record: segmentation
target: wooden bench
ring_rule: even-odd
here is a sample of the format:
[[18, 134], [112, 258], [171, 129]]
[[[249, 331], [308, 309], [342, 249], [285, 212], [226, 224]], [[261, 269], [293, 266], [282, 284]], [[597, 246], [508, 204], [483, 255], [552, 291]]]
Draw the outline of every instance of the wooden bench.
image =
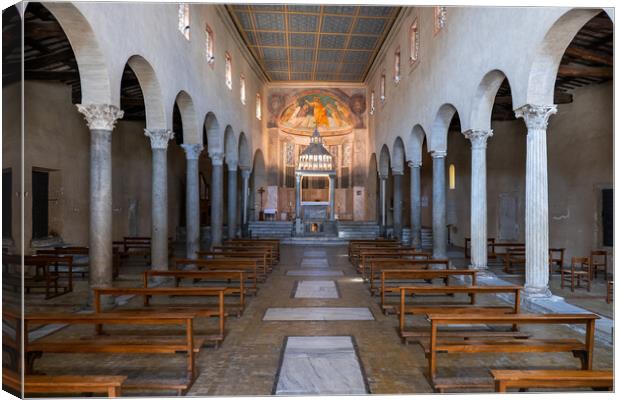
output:
[[[151, 310], [158, 312], [189, 312], [198, 317], [217, 317], [219, 322], [218, 334], [202, 336], [210, 341], [214, 341], [217, 347], [224, 340], [225, 330], [225, 305], [224, 295], [232, 292], [232, 290], [224, 287], [194, 288], [183, 288], [156, 287], [154, 288], [93, 288], [94, 306], [96, 313], [102, 313], [101, 296], [105, 295], [110, 296], [119, 296], [130, 295], [143, 297], [143, 305]], [[175, 296], [198, 297], [217, 297], [217, 304], [211, 304], [199, 303], [191, 304], [168, 304], [160, 306], [151, 306], [150, 302], [150, 298], [156, 296]], [[102, 331], [101, 323], [96, 327], [98, 332]]]
[[[151, 247], [151, 237], [131, 236], [126, 236], [120, 241], [114, 241], [112, 245], [122, 246], [122, 257], [126, 258], [130, 256], [143, 256], [146, 265], [150, 265]], [[168, 251], [169, 257], [173, 257], [174, 252], [173, 245], [173, 241], [170, 236], [168, 239]]]
[[274, 255], [278, 263], [280, 260], [280, 240], [264, 239], [250, 239], [236, 238], [234, 239], [226, 240], [223, 242], [224, 244], [233, 243], [256, 244], [267, 245], [271, 246]]
[[507, 273], [514, 273], [513, 269], [515, 269], [517, 265], [524, 269], [526, 260], [525, 248], [508, 248], [504, 257], [504, 266], [503, 270]]
[[199, 259], [214, 260], [226, 260], [224, 259], [241, 261], [248, 260], [253, 260], [256, 264], [259, 281], [264, 282], [270, 270], [266, 258], [266, 253], [262, 252], [214, 252], [198, 251], [197, 254]]
[[357, 242], [349, 245], [349, 261], [354, 265], [359, 262], [359, 253], [362, 249], [366, 249], [395, 248], [401, 247], [401, 244], [395, 240], [384, 240], [380, 241], [367, 241]]
[[[439, 313], [460, 315], [461, 314], [518, 314], [520, 309], [520, 286], [475, 286], [416, 286], [400, 287], [399, 328], [399, 334], [404, 343], [408, 342], [409, 338], [419, 338], [428, 337], [430, 333], [427, 329], [406, 329], [406, 315], [423, 315], [431, 313]], [[470, 303], [453, 302], [439, 302], [416, 304], [407, 304], [406, 300], [407, 296], [434, 295], [454, 295], [457, 294], [468, 294]], [[513, 305], [490, 305], [482, 306], [476, 304], [477, 295], [482, 294], [503, 294], [501, 293], [514, 294], [514, 300]], [[465, 331], [443, 332], [439, 335], [455, 336], [460, 337], [481, 336], [513, 336], [512, 332], [493, 333], [487, 330], [479, 332], [469, 329]], [[518, 331], [517, 326], [513, 324], [512, 331]]]
[[459, 276], [468, 277], [472, 286], [476, 286], [476, 280], [477, 270], [459, 269], [461, 270], [421, 270], [399, 269], [381, 271], [380, 304], [383, 311], [386, 315], [390, 311], [395, 311], [397, 314], [400, 310], [400, 303], [389, 304], [386, 300], [387, 294], [394, 293], [400, 295], [400, 288], [406, 285], [402, 283], [423, 280], [431, 283], [433, 279], [442, 279], [446, 287], [449, 283], [449, 278]]
[[[493, 389], [493, 381], [484, 379], [437, 378], [437, 353], [462, 353], [466, 354], [485, 353], [531, 353], [568, 352], [579, 358], [583, 370], [592, 370], [595, 322], [600, 317], [594, 314], [483, 314], [459, 315], [435, 313], [427, 315], [431, 325], [430, 339], [425, 350], [428, 361], [428, 375], [432, 386], [439, 391], [468, 388], [474, 387], [479, 388]], [[496, 325], [507, 324], [511, 325], [538, 324], [548, 325], [555, 324], [581, 324], [586, 326], [585, 342], [574, 339], [514, 338], [487, 338], [473, 339], [447, 338], [439, 337], [438, 332], [439, 327], [446, 327], [464, 324], [492, 324]], [[420, 342], [424, 348], [427, 342]]]
[[237, 318], [241, 316], [245, 307], [245, 300], [246, 290], [244, 284], [246, 279], [244, 271], [208, 271], [176, 270], [162, 271], [149, 270], [144, 271], [143, 282], [144, 288], [149, 287], [149, 282], [150, 278], [164, 277], [174, 279], [175, 283], [175, 287], [179, 287], [181, 279], [191, 279], [195, 281], [200, 280], [202, 281], [213, 282], [217, 285], [226, 287], [230, 292], [239, 295], [239, 300], [237, 304], [225, 304], [225, 312], [228, 317], [229, 311], [236, 314]]
[[[3, 255], [2, 259], [3, 267], [3, 285], [12, 286], [17, 293], [23, 289], [26, 295], [37, 289], [43, 289], [45, 295], [45, 299], [50, 299], [69, 292], [69, 288], [72, 287], [72, 283], [68, 283], [65, 287], [59, 284], [59, 275], [49, 268], [59, 261], [56, 257], [40, 256], [23, 256], [23, 269], [22, 266], [22, 257], [19, 255]], [[33, 268], [33, 273], [26, 273], [25, 268], [29, 266]], [[70, 265], [68, 270], [71, 271]], [[69, 260], [64, 258], [61, 260]]]
[[[38, 375], [24, 375], [24, 394], [50, 394], [54, 393], [63, 394], [75, 394], [82, 395], [85, 393], [97, 394], [98, 393], [105, 393], [109, 397], [121, 397], [121, 386], [127, 378], [126, 376], [116, 375], [60, 375], [56, 376]], [[21, 376], [3, 367], [3, 385], [13, 389], [16, 393], [21, 394], [22, 388]]]
[[381, 288], [375, 283], [380, 280], [381, 272], [385, 270], [404, 269], [424, 270], [425, 269], [438, 269], [449, 270], [449, 259], [414, 260], [408, 259], [374, 259], [370, 261], [370, 270], [368, 276], [368, 280], [370, 284], [369, 289], [373, 297]]
[[[464, 246], [464, 257], [466, 258], [470, 258], [470, 254], [469, 253], [471, 246], [471, 238], [467, 237], [463, 240], [465, 241]], [[487, 238], [487, 247], [492, 244], [495, 243], [495, 238]]]
[[196, 314], [192, 312], [159, 313], [154, 311], [144, 312], [124, 312], [92, 313], [85, 314], [73, 313], [44, 313], [26, 314], [24, 318], [24, 331], [29, 332], [29, 326], [45, 324], [65, 324], [69, 325], [88, 324], [98, 326], [102, 324], [113, 325], [149, 326], [154, 325], [181, 325], [185, 331], [183, 335], [168, 337], [161, 337], [145, 335], [147, 331], [141, 329], [138, 336], [96, 336], [92, 338], [86, 338], [68, 339], [59, 337], [55, 339], [45, 338], [30, 342], [26, 334], [24, 342], [24, 351], [26, 362], [26, 374], [30, 374], [34, 366], [34, 361], [45, 353], [96, 353], [119, 354], [174, 354], [183, 353], [186, 357], [186, 378], [176, 382], [144, 382], [126, 383], [125, 387], [139, 388], [156, 386], [162, 389], [176, 389], [182, 394], [191, 386], [198, 374], [195, 365], [195, 354], [199, 352], [205, 340], [194, 337], [193, 322]]
[[256, 260], [252, 259], [232, 258], [217, 258], [213, 259], [173, 259], [173, 267], [178, 270], [188, 270], [181, 267], [184, 266], [191, 266], [197, 270], [218, 271], [237, 271], [244, 272], [247, 280], [246, 289], [249, 293], [256, 294], [258, 291], [257, 281], [265, 281], [265, 276], [258, 272]]
[[432, 258], [431, 254], [427, 252], [418, 251], [414, 249], [396, 248], [388, 250], [383, 249], [381, 250], [365, 250], [360, 253], [360, 261], [357, 272], [362, 274], [364, 280], [368, 279], [366, 272], [370, 269], [370, 261], [376, 259], [392, 259], [396, 260], [405, 259], [425, 259], [427, 260]]
[[260, 257], [264, 252], [264, 256], [266, 263], [270, 270], [274, 266], [276, 265], [275, 255], [272, 252], [272, 247], [268, 245], [256, 245], [248, 246], [244, 244], [230, 244], [232, 245], [216, 246], [212, 246], [212, 252], [233, 253], [237, 253], [241, 252], [254, 254], [253, 258], [254, 257]]
[[487, 244], [489, 250], [488, 254], [488, 258], [496, 258], [499, 256], [505, 255], [505, 253], [498, 253], [496, 248], [525, 248], [525, 243], [517, 242], [493, 242]]
[[608, 390], [613, 392], [613, 371], [587, 370], [490, 370], [490, 373], [494, 380], [496, 392], [507, 392], [509, 388], [524, 390], [536, 388], [554, 388], [558, 389], [573, 388], [587, 388]]

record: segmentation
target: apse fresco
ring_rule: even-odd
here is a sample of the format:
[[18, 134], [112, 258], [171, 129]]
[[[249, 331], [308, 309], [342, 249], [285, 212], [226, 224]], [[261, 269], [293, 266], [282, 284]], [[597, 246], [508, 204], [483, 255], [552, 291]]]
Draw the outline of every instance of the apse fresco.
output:
[[365, 129], [365, 117], [366, 103], [363, 91], [353, 90], [347, 93], [342, 90], [305, 90], [301, 91], [289, 90], [279, 90], [271, 93], [268, 100], [268, 106], [270, 113], [270, 117], [268, 121], [268, 127], [277, 127], [286, 132], [295, 134], [310, 135], [317, 125], [322, 135], [328, 136], [351, 133], [352, 129]]

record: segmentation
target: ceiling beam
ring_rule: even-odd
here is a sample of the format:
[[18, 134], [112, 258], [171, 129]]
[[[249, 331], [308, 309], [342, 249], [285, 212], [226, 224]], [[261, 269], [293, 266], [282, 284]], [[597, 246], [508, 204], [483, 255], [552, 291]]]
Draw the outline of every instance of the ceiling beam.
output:
[[613, 68], [605, 67], [596, 67], [576, 66], [560, 65], [558, 72], [558, 76], [569, 77], [583, 77], [604, 78], [608, 79], [613, 77]]
[[[557, 91], [554, 94], [554, 104], [568, 104], [573, 102], [573, 95], [569, 93]], [[512, 95], [507, 95], [505, 96], [497, 96], [494, 103], [498, 105], [505, 105], [512, 106]]]
[[57, 80], [61, 81], [74, 80], [78, 77], [77, 71], [60, 71], [30, 70], [25, 70], [24, 73], [25, 79], [38, 80]]
[[613, 66], [613, 56], [604, 54], [580, 47], [574, 46], [570, 46], [566, 49], [565, 54], [586, 61], [594, 62], [604, 64], [609, 66]]

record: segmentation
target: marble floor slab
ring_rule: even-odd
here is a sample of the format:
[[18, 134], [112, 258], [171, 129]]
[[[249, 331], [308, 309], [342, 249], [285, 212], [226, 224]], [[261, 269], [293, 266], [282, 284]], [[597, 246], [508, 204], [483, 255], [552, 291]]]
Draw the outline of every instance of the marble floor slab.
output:
[[286, 275], [291, 276], [310, 276], [327, 277], [344, 276], [343, 271], [339, 270], [324, 270], [302, 269], [294, 269], [286, 271]]
[[348, 336], [295, 336], [287, 338], [275, 389], [273, 394], [280, 395], [356, 395], [369, 393], [352, 338]]
[[263, 321], [347, 321], [374, 320], [374, 316], [367, 307], [363, 307], [275, 307], [266, 309]]
[[335, 281], [316, 280], [318, 281], [298, 281], [296, 287], [294, 298], [307, 298], [330, 299], [335, 299], [340, 297], [339, 295], [337, 286]]
[[301, 267], [304, 268], [329, 268], [329, 264], [326, 258], [303, 258], [301, 262]]
[[305, 250], [302, 255], [302, 257], [307, 258], [327, 258], [327, 254], [326, 251], [322, 250]]

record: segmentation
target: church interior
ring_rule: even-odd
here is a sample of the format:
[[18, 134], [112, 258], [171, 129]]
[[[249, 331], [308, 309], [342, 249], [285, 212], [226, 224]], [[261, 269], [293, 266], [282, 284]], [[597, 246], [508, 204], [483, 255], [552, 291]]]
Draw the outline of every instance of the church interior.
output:
[[535, 392], [546, 393], [593, 391], [614, 395], [614, 8], [446, 6], [266, 3], [20, 2], [2, 10], [2, 316], [3, 390], [19, 397], [264, 396]]

